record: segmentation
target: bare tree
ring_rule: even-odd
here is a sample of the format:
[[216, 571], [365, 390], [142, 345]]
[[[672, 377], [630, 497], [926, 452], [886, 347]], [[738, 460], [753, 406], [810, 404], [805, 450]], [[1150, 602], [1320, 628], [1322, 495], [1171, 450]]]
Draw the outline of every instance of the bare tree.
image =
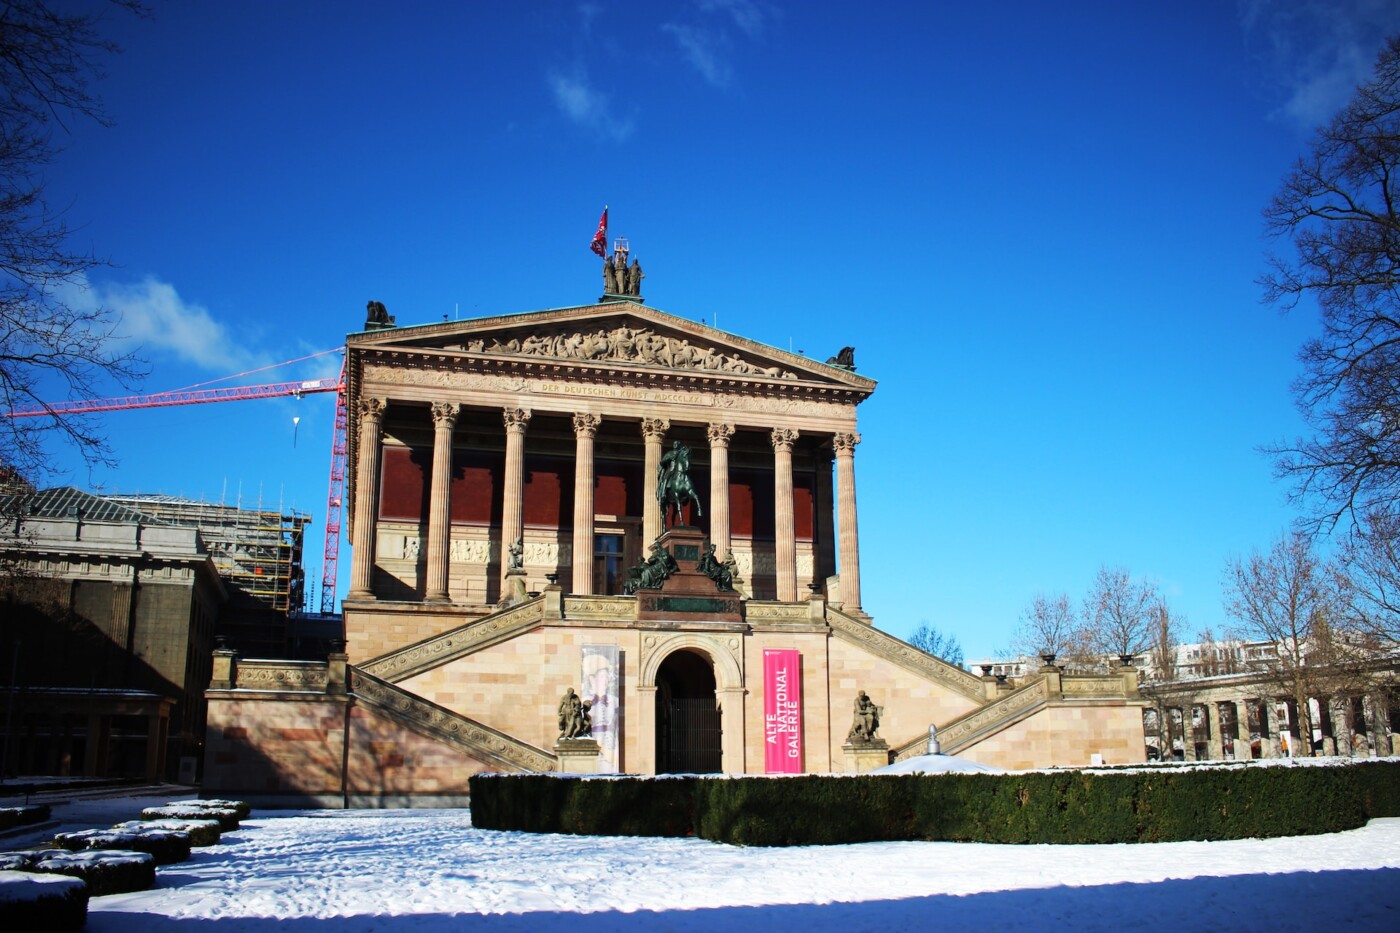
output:
[[1099, 569], [1084, 604], [1082, 622], [1090, 650], [1097, 655], [1135, 656], [1147, 650], [1152, 642], [1153, 611], [1158, 599], [1156, 588], [1149, 583], [1134, 583], [1126, 568], [1110, 568], [1105, 566]]
[[[108, 120], [89, 88], [100, 75], [98, 61], [117, 49], [97, 33], [98, 14], [62, 12], [45, 0], [12, 0], [0, 8], [0, 413], [23, 404], [89, 396], [108, 378], [128, 387], [143, 374], [143, 365], [115, 339], [119, 322], [114, 315], [74, 299], [74, 290], [85, 286], [88, 272], [103, 263], [97, 257], [70, 248], [66, 222], [45, 200], [43, 170], [56, 156], [55, 129], [65, 130], [64, 118], [89, 118], [105, 124]], [[91, 421], [79, 416], [16, 419], [0, 416], [0, 462], [31, 475], [45, 471], [44, 444], [53, 432], [75, 445], [89, 462], [106, 461], [110, 451]], [[144, 10], [136, 0], [111, 0], [113, 5], [143, 14]]]
[[1349, 617], [1358, 630], [1370, 637], [1374, 650], [1393, 650], [1400, 646], [1400, 519], [1393, 513], [1376, 511], [1369, 514], [1351, 530], [1340, 551], [1339, 560], [1345, 579], [1344, 593]]
[[1377, 510], [1392, 511], [1400, 504], [1400, 221], [1396, 212], [1400, 166], [1400, 37], [1391, 37], [1381, 52], [1373, 79], [1358, 89], [1352, 101], [1318, 132], [1310, 152], [1301, 157], [1264, 213], [1267, 232], [1292, 243], [1292, 255], [1270, 257], [1271, 269], [1260, 281], [1266, 300], [1290, 310], [1307, 295], [1320, 307], [1322, 332], [1299, 351], [1305, 370], [1294, 386], [1295, 398], [1314, 435], [1269, 448], [1280, 476], [1293, 481], [1295, 497], [1312, 505], [1312, 528], [1330, 528], [1345, 515], [1356, 521]]
[[927, 653], [959, 667], [964, 666], [964, 652], [957, 638], [932, 626], [926, 621], [922, 621], [919, 626], [909, 638], [909, 644]]
[[1312, 730], [1308, 700], [1312, 695], [1324, 696], [1336, 688], [1331, 671], [1333, 626], [1340, 607], [1337, 580], [1330, 567], [1317, 557], [1308, 538], [1298, 533], [1284, 535], [1267, 553], [1255, 552], [1245, 559], [1231, 559], [1225, 567], [1226, 608], [1246, 637], [1272, 643], [1276, 648], [1280, 683], [1295, 702], [1305, 751], [1310, 751]]
[[1159, 595], [1150, 607], [1149, 643], [1149, 679], [1162, 682], [1174, 681], [1178, 676], [1178, 657], [1181, 646], [1181, 633], [1183, 622], [1171, 609], [1165, 598]]
[[1037, 594], [1021, 614], [1011, 645], [1013, 653], [1025, 656], [1055, 655], [1060, 659], [1075, 665], [1083, 665], [1088, 658], [1083, 634], [1068, 594], [1055, 595]]
[[1236, 656], [1236, 640], [1230, 632], [1223, 633], [1219, 639], [1213, 627], [1207, 626], [1197, 633], [1199, 656], [1197, 670], [1198, 676], [1209, 677], [1239, 673], [1244, 667]]

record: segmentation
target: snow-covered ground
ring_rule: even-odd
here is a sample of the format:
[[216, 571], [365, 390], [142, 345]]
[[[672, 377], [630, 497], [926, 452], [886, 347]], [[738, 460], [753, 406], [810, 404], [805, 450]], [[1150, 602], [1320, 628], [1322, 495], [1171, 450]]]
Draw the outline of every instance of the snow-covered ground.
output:
[[[796, 929], [801, 933], [946, 929], [1013, 931], [1158, 929], [1165, 930], [1400, 930], [1400, 819], [1376, 820], [1356, 831], [1318, 837], [1126, 846], [1013, 846], [942, 843], [890, 843], [778, 849], [739, 848], [697, 840], [554, 836], [476, 830], [463, 810], [259, 811], [216, 846], [196, 850], [190, 861], [161, 868], [156, 889], [90, 901], [89, 933], [120, 931], [332, 931], [679, 931]], [[153, 799], [81, 801], [55, 810], [64, 825], [105, 825], [134, 816]]]

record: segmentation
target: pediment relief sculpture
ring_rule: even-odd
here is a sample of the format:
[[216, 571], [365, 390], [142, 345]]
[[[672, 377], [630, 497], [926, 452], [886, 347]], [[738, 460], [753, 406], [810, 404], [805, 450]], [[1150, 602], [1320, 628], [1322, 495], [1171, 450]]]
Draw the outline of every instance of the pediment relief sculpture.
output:
[[639, 365], [787, 379], [798, 379], [797, 374], [779, 367], [756, 364], [720, 347], [692, 345], [688, 339], [659, 334], [648, 328], [637, 329], [624, 324], [610, 329], [602, 328], [592, 331], [563, 331], [547, 335], [534, 334], [524, 337], [492, 337], [470, 339], [463, 344], [463, 350], [474, 353], [507, 354], [549, 358], [601, 362], [616, 362]]

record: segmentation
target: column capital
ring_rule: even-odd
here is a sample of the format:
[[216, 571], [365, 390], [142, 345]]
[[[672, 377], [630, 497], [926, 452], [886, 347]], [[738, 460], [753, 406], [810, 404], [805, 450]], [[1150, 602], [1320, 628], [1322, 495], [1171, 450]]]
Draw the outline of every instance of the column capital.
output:
[[735, 425], [731, 423], [721, 423], [711, 423], [707, 425], [707, 436], [710, 447], [728, 447], [731, 438], [735, 432]]
[[508, 432], [523, 433], [532, 416], [531, 410], [520, 408], [508, 408], [503, 411], [503, 421]]
[[670, 427], [669, 419], [663, 418], [644, 418], [641, 423], [641, 433], [645, 439], [663, 440]]
[[787, 452], [791, 452], [792, 448], [798, 437], [798, 431], [786, 428], [772, 428], [770, 439], [775, 451]]
[[577, 437], [594, 437], [602, 419], [598, 414], [586, 413], [573, 413], [573, 427]]
[[833, 447], [837, 452], [848, 451], [853, 452], [856, 445], [860, 443], [862, 439], [860, 434], [856, 432], [839, 432], [833, 435]]
[[361, 418], [376, 421], [381, 419], [387, 406], [387, 400], [379, 397], [361, 397], [358, 401], [359, 414]]
[[439, 402], [432, 402], [431, 412], [434, 423], [439, 426], [453, 427], [460, 413], [460, 404], [453, 402]]

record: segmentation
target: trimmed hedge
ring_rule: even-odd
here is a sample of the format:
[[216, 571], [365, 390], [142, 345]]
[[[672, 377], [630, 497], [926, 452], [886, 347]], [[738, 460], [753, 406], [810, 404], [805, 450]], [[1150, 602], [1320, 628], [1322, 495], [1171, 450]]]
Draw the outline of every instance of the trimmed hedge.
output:
[[239, 829], [240, 821], [236, 809], [224, 808], [189, 806], [164, 806], [142, 809], [141, 819], [147, 821], [165, 820], [169, 819], [184, 820], [209, 819], [218, 821], [221, 831], [227, 832]]
[[1400, 816], [1400, 760], [1331, 767], [1153, 768], [1117, 773], [1067, 771], [1002, 774], [889, 775], [704, 778], [564, 778], [546, 775], [484, 775], [471, 778], [473, 824], [481, 828], [602, 835], [693, 835], [729, 844], [779, 846], [910, 840], [1053, 844], [1118, 843], [1229, 839], [1329, 833], [1358, 827], [1374, 816]]
[[112, 829], [140, 831], [153, 829], [174, 831], [189, 834], [191, 847], [213, 846], [220, 841], [221, 831], [218, 821], [211, 819], [190, 819], [186, 820], [168, 819], [134, 820], [116, 824]]
[[57, 834], [54, 838], [54, 844], [69, 851], [104, 850], [122, 850], [148, 853], [154, 858], [156, 865], [168, 865], [188, 860], [191, 852], [191, 836], [188, 832], [149, 828], [119, 830], [88, 830]]
[[50, 807], [46, 805], [28, 805], [24, 806], [0, 808], [0, 832], [23, 826], [45, 822], [50, 819]]
[[251, 806], [248, 802], [237, 800], [196, 798], [169, 802], [165, 806], [174, 807], [191, 807], [207, 809], [218, 809], [233, 810], [237, 813], [239, 820], [248, 819], [251, 813]]
[[148, 853], [130, 851], [100, 850], [72, 852], [60, 848], [22, 853], [29, 857], [29, 865], [23, 871], [60, 874], [82, 879], [87, 885], [89, 894], [94, 897], [149, 889], [155, 884], [155, 859]]
[[86, 919], [89, 896], [86, 884], [80, 879], [0, 870], [0, 915], [9, 930], [42, 930], [46, 933], [76, 933], [84, 928]]

